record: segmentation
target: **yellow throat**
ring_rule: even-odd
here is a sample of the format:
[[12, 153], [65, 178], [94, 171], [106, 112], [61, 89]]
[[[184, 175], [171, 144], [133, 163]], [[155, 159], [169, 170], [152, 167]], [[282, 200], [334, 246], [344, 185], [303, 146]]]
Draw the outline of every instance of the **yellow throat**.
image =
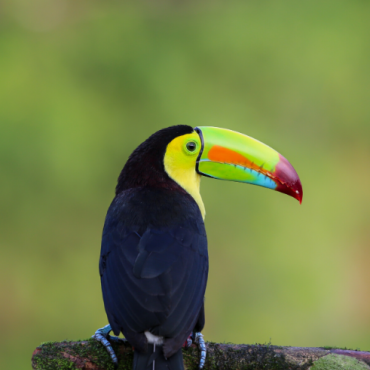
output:
[[[199, 136], [195, 131], [193, 133], [180, 136], [174, 139], [168, 144], [164, 158], [164, 164], [165, 170], [169, 176], [191, 195], [198, 205], [204, 220], [205, 217], [205, 208], [200, 193], [200, 180], [201, 176], [196, 172], [196, 160], [201, 147], [201, 144]], [[186, 145], [190, 142], [196, 144], [196, 149], [190, 153]]]

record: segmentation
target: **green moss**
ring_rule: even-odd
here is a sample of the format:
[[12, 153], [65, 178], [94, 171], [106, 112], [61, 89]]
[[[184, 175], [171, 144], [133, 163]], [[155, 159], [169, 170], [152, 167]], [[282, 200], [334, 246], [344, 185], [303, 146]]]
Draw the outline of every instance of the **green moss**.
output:
[[[296, 365], [288, 362], [284, 354], [275, 351], [281, 347], [274, 346], [270, 344], [243, 345], [227, 344], [220, 344], [209, 342], [207, 344], [208, 355], [205, 366], [205, 370], [227, 369], [250, 370], [261, 370], [265, 369], [272, 370], [304, 370], [312, 366], [312, 360], [303, 365]], [[198, 367], [190, 367], [186, 370], [194, 370]]]
[[363, 362], [351, 357], [347, 356], [340, 355], [334, 354], [329, 354], [329, 355], [322, 357], [314, 363], [312, 370], [369, 370], [370, 367]]
[[192, 347], [189, 348], [185, 349], [183, 349], [183, 359], [185, 370], [198, 370], [199, 361], [198, 360], [198, 356], [197, 356], [194, 354], [199, 350]]
[[[310, 368], [313, 364], [312, 360], [308, 360], [305, 364], [296, 365], [283, 354], [280, 347], [271, 345], [271, 343], [250, 345], [222, 344], [207, 342], [208, 353], [204, 370], [230, 369], [247, 370], [302, 370]], [[78, 342], [44, 343], [39, 348], [39, 353], [33, 357], [33, 368], [39, 370], [74, 369], [81, 368], [88, 361], [96, 365], [99, 369], [110, 370], [115, 369], [111, 359], [105, 347], [94, 339], [90, 339]], [[311, 370], [370, 370], [370, 367], [363, 362], [347, 356], [331, 354], [318, 359]], [[130, 343], [111, 343], [117, 355], [119, 364], [118, 370], [132, 370], [133, 352]], [[185, 370], [198, 370], [199, 360], [199, 348], [192, 347], [183, 351]], [[334, 347], [326, 347], [326, 349], [334, 349]]]
[[[38, 354], [34, 355], [32, 361], [33, 369], [44, 370], [77, 369], [75, 362], [73, 361], [74, 357], [79, 357], [91, 362], [100, 368], [107, 370], [116, 370], [108, 353], [103, 345], [94, 339], [89, 339], [85, 341], [75, 342], [64, 342], [56, 343], [52, 342], [44, 343], [39, 347], [40, 351]], [[113, 343], [112, 346], [117, 355], [119, 364], [118, 369], [121, 370], [132, 370], [133, 352], [130, 345], [123, 343]]]
[[74, 362], [68, 359], [61, 355], [60, 350], [60, 345], [58, 350], [55, 348], [58, 347], [51, 342], [47, 342], [42, 344], [39, 348], [41, 352], [33, 356], [32, 363], [34, 369], [50, 370], [59, 369], [76, 369]]

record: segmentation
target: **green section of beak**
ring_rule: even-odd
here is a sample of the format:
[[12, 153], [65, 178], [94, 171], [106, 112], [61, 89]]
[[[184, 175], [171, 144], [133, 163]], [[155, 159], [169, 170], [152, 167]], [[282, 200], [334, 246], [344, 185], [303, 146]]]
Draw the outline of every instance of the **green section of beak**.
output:
[[226, 180], [250, 183], [274, 189], [276, 188], [276, 183], [262, 173], [274, 172], [276, 166], [279, 161], [279, 155], [276, 151], [264, 144], [250, 137], [237, 132], [225, 129], [213, 127], [198, 127], [198, 133], [201, 132], [202, 138], [203, 151], [198, 159], [198, 172], [207, 176]]
[[261, 186], [279, 191], [290, 195], [301, 201], [302, 197], [302, 188], [297, 173], [288, 161], [275, 150], [259, 141], [240, 133], [225, 129], [213, 127], [202, 127], [195, 128], [202, 141], [202, 149], [197, 160], [197, 173], [213, 178], [248, 183]]
[[241, 133], [226, 129], [214, 127], [209, 127], [204, 126], [196, 128], [201, 131], [203, 138], [203, 151], [199, 162], [210, 160], [209, 155], [210, 151], [216, 146], [218, 146], [229, 149], [241, 155], [251, 162], [255, 163], [257, 166], [261, 166], [268, 171], [273, 172], [277, 163], [279, 162], [279, 153], [270, 147], [255, 139]]

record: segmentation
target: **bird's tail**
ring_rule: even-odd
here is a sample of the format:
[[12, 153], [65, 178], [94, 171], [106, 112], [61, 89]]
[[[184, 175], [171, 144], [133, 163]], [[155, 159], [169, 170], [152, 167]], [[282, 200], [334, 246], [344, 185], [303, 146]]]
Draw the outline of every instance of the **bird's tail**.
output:
[[184, 370], [182, 351], [181, 347], [178, 352], [166, 359], [163, 352], [163, 345], [148, 344], [148, 349], [146, 353], [141, 353], [135, 350], [134, 353], [133, 370]]

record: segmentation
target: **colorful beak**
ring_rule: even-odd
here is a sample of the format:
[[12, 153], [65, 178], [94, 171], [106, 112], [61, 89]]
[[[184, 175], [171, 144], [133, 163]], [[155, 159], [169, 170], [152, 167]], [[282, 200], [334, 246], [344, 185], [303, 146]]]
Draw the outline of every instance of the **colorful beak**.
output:
[[270, 147], [248, 136], [230, 130], [213, 127], [203, 127], [195, 128], [201, 139], [202, 143], [202, 148], [198, 156], [196, 169], [199, 174], [214, 178], [247, 183], [262, 186], [268, 188], [290, 195], [296, 199], [301, 203], [303, 196], [302, 186], [297, 173], [287, 159]]

